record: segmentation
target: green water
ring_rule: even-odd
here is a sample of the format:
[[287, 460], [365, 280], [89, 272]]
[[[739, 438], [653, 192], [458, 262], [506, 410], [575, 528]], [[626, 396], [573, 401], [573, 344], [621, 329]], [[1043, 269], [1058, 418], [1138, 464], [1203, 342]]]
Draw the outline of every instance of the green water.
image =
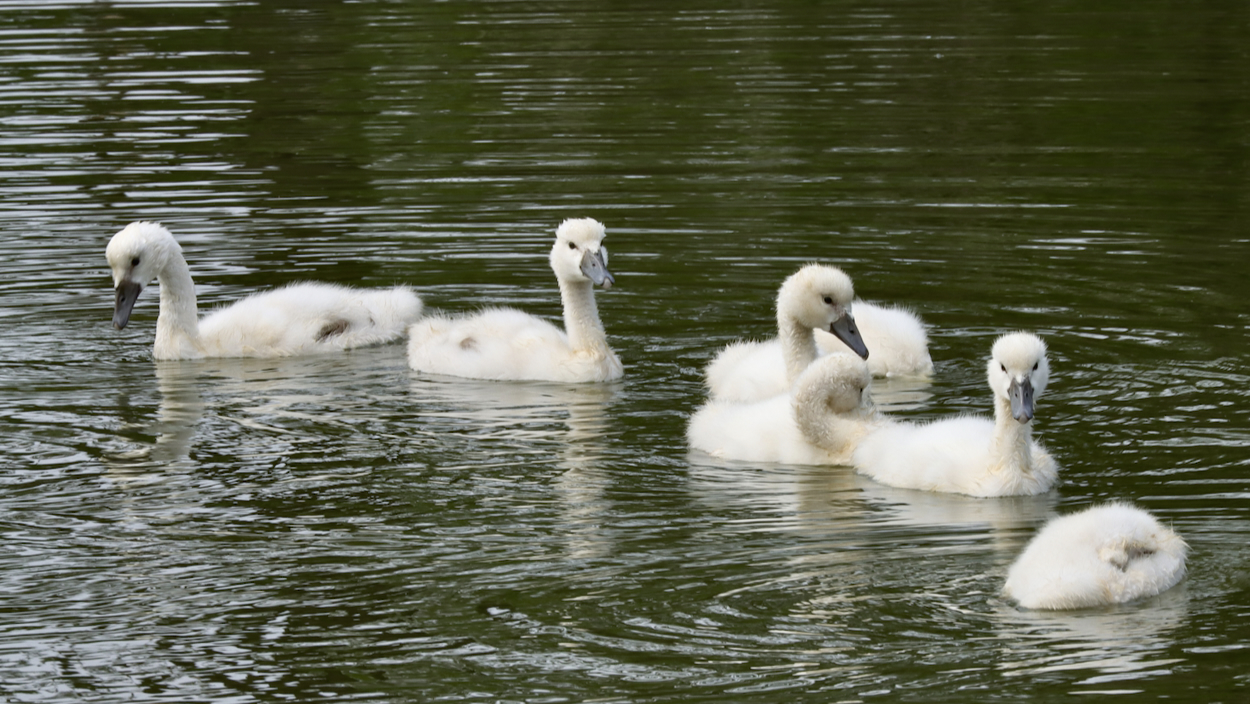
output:
[[[1088, 695], [1134, 701], [1244, 702], [1250, 694], [1250, 414], [1246, 413], [1250, 172], [1250, 15], [1243, 3], [931, 4], [491, 2], [6, 3], [0, 23], [0, 521], [0, 699], [17, 702], [483, 701], [528, 702], [1062, 701]], [[776, 285], [812, 259], [842, 265], [864, 298], [908, 305], [930, 324], [934, 383], [878, 387], [889, 411], [918, 420], [991, 411], [983, 361], [996, 334], [1025, 328], [1047, 339], [1054, 374], [1034, 427], [1062, 467], [1060, 488], [1044, 497], [982, 501], [884, 488], [845, 469], [719, 463], [686, 449], [684, 423], [704, 399], [702, 365], [731, 340], [771, 335]], [[366, 285], [412, 284], [430, 307], [455, 312], [503, 303], [555, 318], [561, 309], [546, 255], [555, 225], [573, 215], [604, 221], [617, 287], [598, 296], [611, 343], [626, 364], [626, 379], [603, 387], [475, 383], [410, 373], [402, 344], [323, 358], [156, 363], [150, 358], [158, 291], [145, 291], [126, 330], [111, 329], [112, 291], [103, 251], [110, 235], [134, 219], [162, 220], [182, 241], [203, 306], [228, 303], [256, 289], [307, 279]], [[1008, 565], [1045, 519], [1113, 498], [1133, 501], [1168, 522], [1190, 543], [1189, 578], [1159, 598], [1115, 608], [1052, 615], [1021, 610], [997, 596]]]

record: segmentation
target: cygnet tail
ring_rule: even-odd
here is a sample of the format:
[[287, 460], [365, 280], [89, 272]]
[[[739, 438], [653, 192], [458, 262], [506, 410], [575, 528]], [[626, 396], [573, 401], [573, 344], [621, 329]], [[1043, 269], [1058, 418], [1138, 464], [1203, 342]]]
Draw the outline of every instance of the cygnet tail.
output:
[[[407, 286], [397, 286], [390, 289], [361, 291], [359, 305], [366, 314], [357, 321], [347, 321], [340, 343], [345, 347], [358, 347], [389, 342], [401, 337], [409, 326], [421, 317], [423, 310], [423, 301]], [[327, 321], [331, 326], [336, 321]]]

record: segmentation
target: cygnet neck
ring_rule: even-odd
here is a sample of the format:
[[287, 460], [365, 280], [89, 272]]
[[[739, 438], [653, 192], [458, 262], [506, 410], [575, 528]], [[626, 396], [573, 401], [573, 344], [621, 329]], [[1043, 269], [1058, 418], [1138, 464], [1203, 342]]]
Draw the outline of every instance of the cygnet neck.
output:
[[807, 441], [827, 451], [847, 458], [870, 428], [880, 419], [872, 405], [859, 407], [847, 413], [838, 413], [831, 407], [820, 378], [802, 385], [794, 390], [792, 406], [796, 424]]
[[598, 312], [593, 289], [593, 283], [589, 281], [570, 281], [559, 278], [559, 284], [563, 306], [563, 318], [570, 345], [575, 350], [592, 350], [605, 354], [609, 352], [605, 331]]
[[161, 354], [161, 350], [174, 350], [188, 345], [197, 349], [199, 339], [197, 301], [192, 278], [187, 263], [178, 251], [173, 250], [167, 263], [158, 273], [157, 277], [160, 287], [160, 303], [155, 343], [158, 358], [180, 358], [176, 356]]
[[777, 317], [778, 325], [778, 336], [786, 369], [787, 384], [792, 385], [803, 371], [818, 357], [818, 351], [813, 329], [804, 325], [792, 316], [779, 309]]
[[1032, 475], [1034, 467], [1031, 448], [1032, 436], [1032, 421], [1021, 423], [1012, 416], [1010, 400], [995, 393], [995, 429], [993, 441], [993, 453], [996, 460], [995, 466], [1003, 470], [1014, 471], [1026, 475]]

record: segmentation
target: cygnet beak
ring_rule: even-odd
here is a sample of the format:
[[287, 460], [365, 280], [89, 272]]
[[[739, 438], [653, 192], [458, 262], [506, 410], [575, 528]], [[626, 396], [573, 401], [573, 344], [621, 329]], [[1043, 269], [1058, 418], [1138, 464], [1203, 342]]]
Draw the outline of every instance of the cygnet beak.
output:
[[115, 308], [112, 322], [115, 328], [119, 330], [124, 329], [127, 324], [133, 308], [142, 289], [141, 285], [132, 281], [122, 281], [116, 288]]
[[614, 278], [607, 268], [604, 260], [599, 252], [587, 250], [583, 255], [580, 264], [581, 271], [591, 280], [593, 285], [601, 285], [605, 289], [610, 288], [615, 282]]
[[1028, 423], [1034, 416], [1034, 389], [1030, 378], [1026, 377], [1022, 379], [1013, 379], [1008, 389], [1008, 394], [1011, 406], [1012, 415], [1019, 423]]
[[840, 318], [832, 323], [830, 327], [830, 332], [845, 344], [854, 352], [863, 359], [868, 359], [869, 351], [864, 343], [853, 318], [850, 313], [846, 313]]

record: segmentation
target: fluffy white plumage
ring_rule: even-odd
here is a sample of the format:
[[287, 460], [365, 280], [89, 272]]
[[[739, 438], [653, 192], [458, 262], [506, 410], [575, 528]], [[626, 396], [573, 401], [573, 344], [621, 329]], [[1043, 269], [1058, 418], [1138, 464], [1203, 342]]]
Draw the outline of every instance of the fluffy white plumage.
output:
[[779, 290], [776, 305], [778, 335], [776, 339], [760, 342], [744, 341], [728, 345], [706, 366], [705, 377], [710, 397], [717, 400], [737, 402], [755, 402], [786, 393], [802, 371], [819, 356], [816, 339], [818, 331], [843, 350], [871, 359], [870, 347], [866, 347], [851, 311], [854, 294], [852, 281], [840, 268], [812, 263], [801, 268], [785, 280]]
[[1124, 503], [1112, 503], [1051, 520], [1030, 542], [1009, 570], [1003, 594], [1026, 608], [1056, 610], [1085, 608], [1127, 602], [1159, 594], [1175, 586], [1185, 576], [1187, 545], [1178, 535], [1147, 512]]
[[1045, 343], [1030, 333], [1011, 333], [996, 340], [987, 367], [988, 381], [994, 397], [995, 419], [971, 416], [963, 416], [921, 424], [890, 422], [868, 434], [853, 453], [853, 463], [858, 471], [884, 484], [897, 487], [964, 494], [981, 497], [1040, 494], [1049, 490], [1057, 480], [1058, 466], [1046, 450], [1031, 438], [1034, 398], [1043, 394], [1050, 375]]
[[535, 316], [510, 308], [491, 308], [463, 317], [428, 316], [409, 327], [409, 366], [416, 371], [487, 380], [525, 380], [567, 382], [602, 382], [620, 378], [624, 370], [618, 356], [609, 348], [594, 296], [593, 286], [600, 283], [607, 289], [615, 281], [607, 269], [607, 252], [602, 243], [606, 233], [603, 225], [591, 218], [565, 220], [556, 231], [556, 239], [550, 254], [550, 263], [559, 283], [564, 312], [565, 330]]
[[323, 283], [299, 283], [252, 295], [232, 305], [213, 311], [199, 320], [194, 285], [179, 244], [166, 228], [153, 222], [133, 222], [114, 235], [105, 250], [116, 287], [114, 326], [124, 328], [141, 289], [155, 279], [160, 282], [160, 306], [153, 352], [156, 359], [165, 360], [216, 357], [278, 357], [336, 351], [394, 341], [422, 312], [422, 300], [405, 285], [387, 289], [358, 289]]
[[[857, 299], [851, 306], [855, 323], [864, 344], [870, 352], [867, 362], [869, 370], [874, 377], [896, 377], [926, 379], [933, 374], [933, 364], [928, 351], [927, 333], [924, 325], [916, 315], [901, 307], [884, 307]], [[763, 399], [785, 392], [788, 387], [783, 349], [779, 340], [741, 341], [726, 347], [707, 368], [707, 383], [714, 398], [744, 402]], [[850, 353], [845, 343], [824, 329], [813, 330], [818, 356]]]
[[[860, 334], [871, 353], [867, 361], [869, 370], [874, 377], [931, 377], [934, 369], [929, 350], [926, 326], [915, 313], [901, 306], [885, 306], [857, 299], [852, 307]], [[821, 354], [845, 353], [847, 347], [835, 337], [823, 331], [818, 331], [816, 338]]]
[[793, 393], [751, 403], [711, 400], [692, 415], [686, 435], [691, 446], [721, 459], [813, 465], [847, 464], [855, 444], [877, 417], [867, 393], [870, 377], [866, 363], [850, 354], [828, 356], [810, 365], [796, 381]]

